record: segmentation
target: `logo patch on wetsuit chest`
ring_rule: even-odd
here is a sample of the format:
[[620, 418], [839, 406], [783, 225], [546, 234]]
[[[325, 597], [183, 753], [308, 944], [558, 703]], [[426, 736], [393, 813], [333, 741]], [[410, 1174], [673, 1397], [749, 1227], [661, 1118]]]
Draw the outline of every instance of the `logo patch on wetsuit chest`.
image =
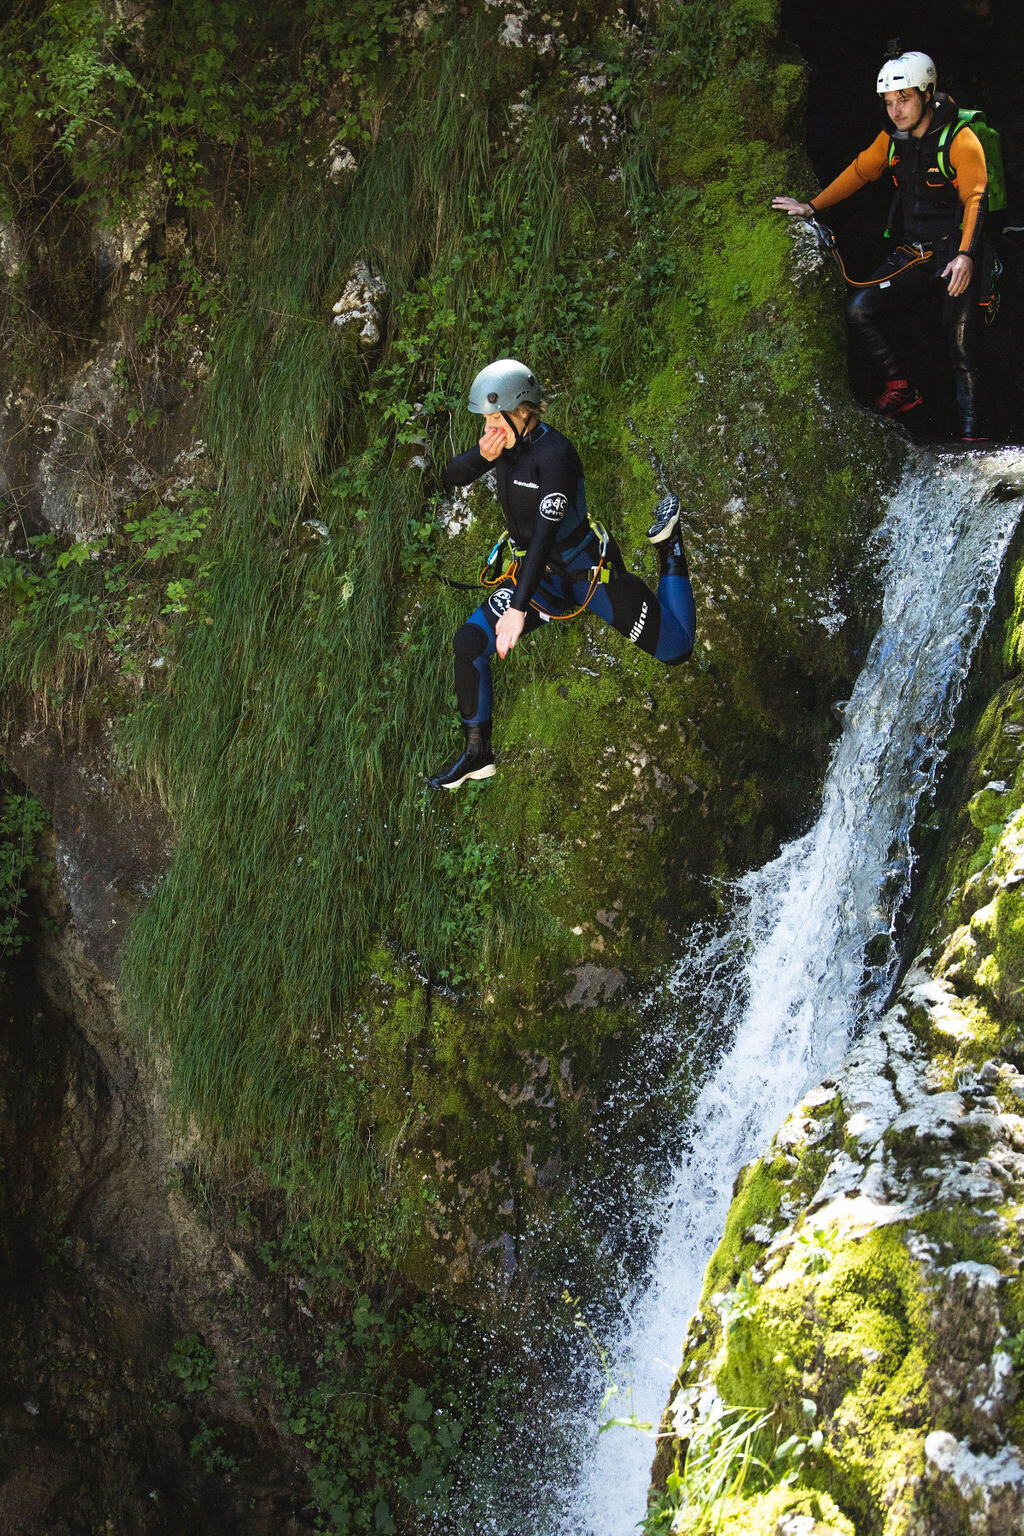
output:
[[562, 520], [568, 505], [568, 498], [563, 493], [551, 493], [543, 498], [539, 505], [539, 513], [544, 519], [557, 522]]
[[518, 487], [534, 490], [539, 490], [539, 485], [534, 482], [528, 482], [514, 479], [513, 484]]

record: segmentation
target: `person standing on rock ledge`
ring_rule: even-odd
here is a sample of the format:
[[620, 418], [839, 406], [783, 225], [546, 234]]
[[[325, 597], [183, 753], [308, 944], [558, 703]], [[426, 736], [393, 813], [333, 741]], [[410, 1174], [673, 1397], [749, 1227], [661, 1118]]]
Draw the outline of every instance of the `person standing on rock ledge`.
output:
[[932, 58], [920, 52], [908, 52], [885, 62], [877, 78], [877, 90], [889, 123], [866, 150], [808, 203], [785, 195], [774, 198], [772, 206], [794, 217], [810, 218], [841, 201], [890, 170], [902, 212], [904, 241], [847, 302], [847, 317], [886, 382], [874, 408], [889, 418], [907, 413], [923, 403], [881, 326], [894, 306], [908, 305], [936, 283], [945, 281], [944, 320], [955, 384], [960, 434], [964, 442], [985, 441], [978, 424], [978, 301], [983, 229], [987, 204], [987, 170], [983, 145], [969, 126], [959, 124], [957, 107], [950, 97], [936, 90], [937, 74]]
[[696, 624], [693, 594], [679, 528], [680, 502], [671, 492], [659, 502], [647, 537], [659, 549], [660, 575], [656, 596], [638, 577], [626, 571], [617, 542], [587, 516], [582, 460], [570, 442], [542, 419], [546, 408], [537, 378], [527, 366], [515, 359], [501, 359], [479, 371], [469, 391], [469, 411], [484, 416], [484, 431], [475, 447], [451, 460], [442, 476], [447, 487], [467, 486], [493, 468], [509, 534], [490, 557], [496, 565], [504, 542], [511, 548], [510, 564], [489, 582], [492, 592], [454, 636], [455, 688], [466, 748], [452, 765], [427, 781], [434, 789], [455, 789], [467, 780], [484, 780], [496, 773], [491, 743], [492, 693], [490, 662], [495, 652], [503, 659], [522, 637], [532, 633], [546, 621], [572, 618], [588, 609], [644, 651], [670, 666], [686, 660], [693, 648]]

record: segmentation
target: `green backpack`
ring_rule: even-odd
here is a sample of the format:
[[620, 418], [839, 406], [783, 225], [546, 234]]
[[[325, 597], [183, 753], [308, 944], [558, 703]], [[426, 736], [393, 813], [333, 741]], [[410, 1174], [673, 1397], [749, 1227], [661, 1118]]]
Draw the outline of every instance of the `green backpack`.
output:
[[[988, 212], [993, 213], [1004, 210], [1007, 206], [1006, 179], [1000, 133], [988, 123], [983, 110], [959, 107], [957, 118], [949, 122], [940, 132], [937, 153], [938, 165], [943, 176], [950, 181], [955, 180], [955, 172], [950, 159], [950, 147], [957, 134], [965, 127], [970, 127], [979, 139], [985, 155], [988, 180]], [[891, 167], [895, 152], [895, 141], [890, 139], [889, 162]]]
[[949, 147], [958, 132], [965, 126], [970, 126], [980, 141], [985, 154], [988, 179], [988, 212], [999, 212], [1007, 207], [1006, 180], [1000, 133], [988, 123], [983, 110], [958, 107], [958, 120], [949, 124], [939, 133], [938, 162], [944, 176], [952, 180], [954, 175], [949, 156]]

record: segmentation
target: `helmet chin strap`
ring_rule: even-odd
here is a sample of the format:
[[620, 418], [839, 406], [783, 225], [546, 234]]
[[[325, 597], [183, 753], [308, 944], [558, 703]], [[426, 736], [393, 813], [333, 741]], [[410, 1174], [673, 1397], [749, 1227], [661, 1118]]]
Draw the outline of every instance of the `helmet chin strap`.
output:
[[921, 108], [917, 120], [906, 129], [901, 131], [896, 137], [907, 138], [913, 136], [915, 132], [932, 108], [933, 102], [933, 94], [930, 89], [921, 93]]
[[930, 110], [930, 103], [928, 97], [923, 97], [921, 109], [917, 120], [910, 127], [909, 132], [912, 136], [916, 129], [920, 126], [926, 115]]
[[[529, 424], [524, 432], [519, 431], [510, 413], [502, 410], [500, 414], [512, 432], [515, 440], [516, 445], [524, 441], [530, 429]], [[528, 416], [528, 424], [530, 419]]]

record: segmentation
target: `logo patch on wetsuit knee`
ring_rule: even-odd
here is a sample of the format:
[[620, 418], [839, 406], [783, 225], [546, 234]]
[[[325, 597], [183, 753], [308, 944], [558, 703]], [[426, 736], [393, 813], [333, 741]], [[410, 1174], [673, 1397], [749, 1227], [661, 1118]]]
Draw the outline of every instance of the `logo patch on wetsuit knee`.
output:
[[568, 498], [563, 493], [552, 493], [542, 498], [538, 509], [541, 517], [547, 520], [556, 522], [562, 520], [568, 505]]
[[495, 615], [499, 617], [509, 609], [514, 591], [508, 587], [500, 587], [489, 597], [487, 605]]
[[644, 600], [639, 616], [630, 631], [628, 637], [631, 642], [636, 642], [643, 632], [648, 612], [648, 603]]

